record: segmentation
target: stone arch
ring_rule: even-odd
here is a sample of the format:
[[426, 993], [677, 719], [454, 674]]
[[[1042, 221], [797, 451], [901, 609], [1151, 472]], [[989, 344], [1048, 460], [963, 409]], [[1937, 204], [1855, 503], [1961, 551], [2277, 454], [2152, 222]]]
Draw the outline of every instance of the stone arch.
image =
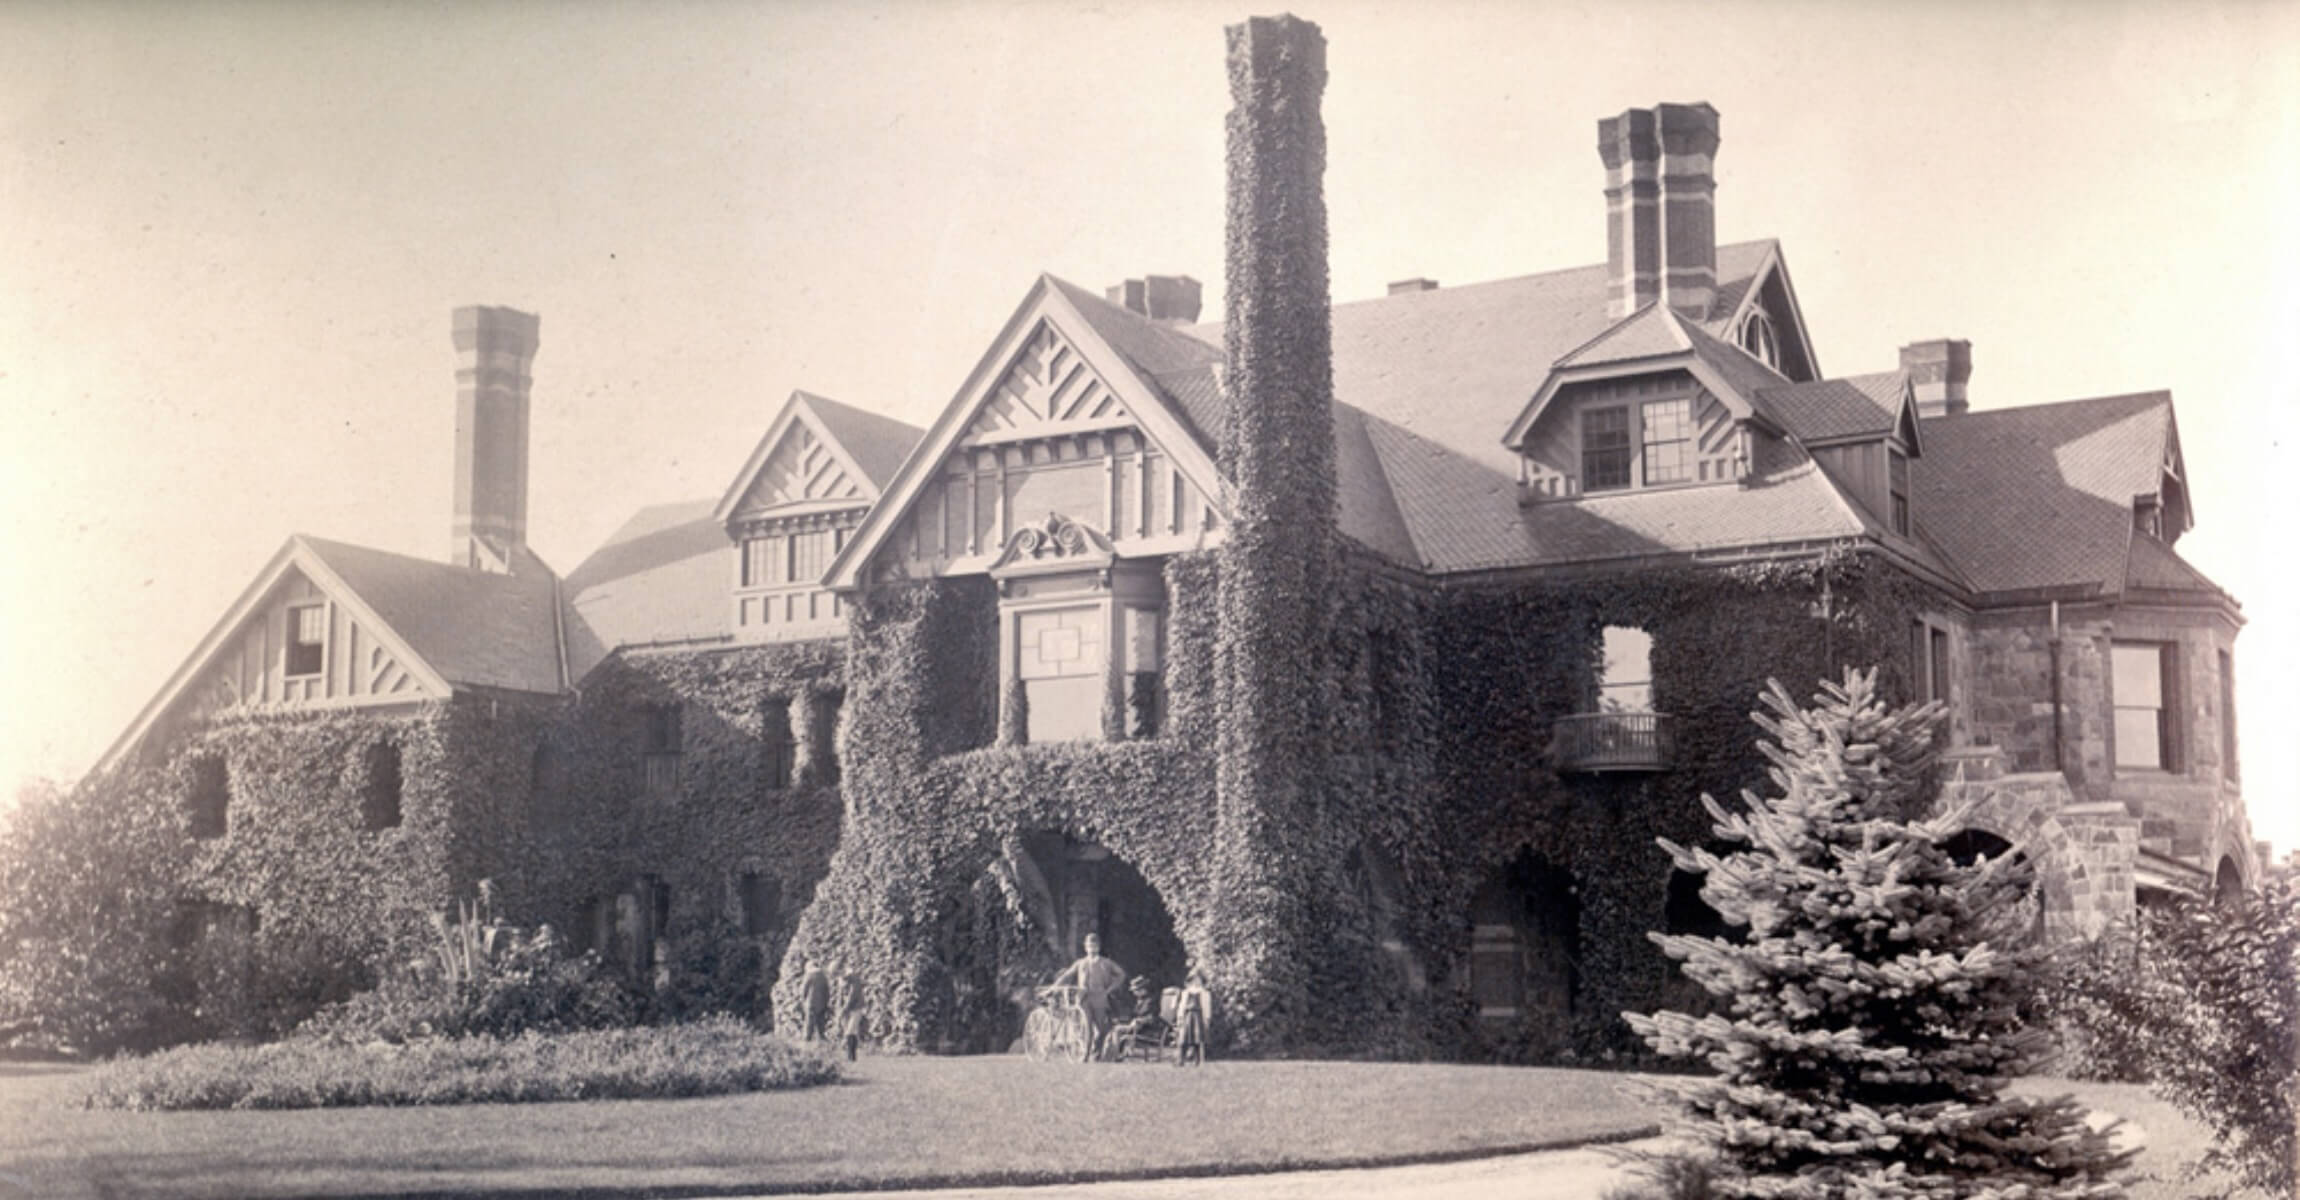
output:
[[1067, 821], [1025, 822], [1001, 831], [986, 830], [966, 843], [923, 882], [933, 898], [935, 917], [923, 934], [919, 1049], [958, 1053], [1003, 1052], [1015, 1043], [1038, 986], [1078, 956], [1087, 933], [1099, 935], [1105, 955], [1155, 988], [1180, 985], [1191, 962], [1177, 905], [1170, 901], [1172, 881], [1161, 887], [1152, 863], [1128, 853], [1128, 838], [1110, 833], [1092, 834]]
[[2215, 906], [2229, 907], [2240, 903], [2248, 890], [2241, 867], [2233, 855], [2223, 854], [2216, 865], [2212, 886], [2212, 900]]
[[2075, 863], [2073, 837], [2059, 817], [2053, 798], [2065, 794], [2065, 784], [2055, 778], [2056, 788], [2009, 787], [1998, 781], [1953, 784], [1944, 790], [1942, 808], [1951, 810], [1977, 794], [1978, 801], [1964, 813], [1963, 825], [1953, 838], [1976, 832], [1998, 839], [2002, 848], [2013, 848], [2027, 855], [2035, 867], [2037, 915], [2036, 928], [2043, 937], [2057, 938], [2072, 934], [2098, 936], [2101, 906], [2079, 907], [2077, 893], [2079, 884], [2088, 892], [2104, 882], [2083, 877], [2084, 867]]

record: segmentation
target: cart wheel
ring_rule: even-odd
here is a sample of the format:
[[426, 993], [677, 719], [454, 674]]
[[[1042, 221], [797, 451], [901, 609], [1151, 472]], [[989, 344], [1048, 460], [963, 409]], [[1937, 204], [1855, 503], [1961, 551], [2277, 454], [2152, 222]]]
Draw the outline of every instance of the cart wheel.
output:
[[1024, 1034], [1024, 1049], [1028, 1058], [1035, 1062], [1045, 1062], [1053, 1051], [1056, 1036], [1053, 1015], [1044, 1008], [1035, 1008], [1027, 1015]]

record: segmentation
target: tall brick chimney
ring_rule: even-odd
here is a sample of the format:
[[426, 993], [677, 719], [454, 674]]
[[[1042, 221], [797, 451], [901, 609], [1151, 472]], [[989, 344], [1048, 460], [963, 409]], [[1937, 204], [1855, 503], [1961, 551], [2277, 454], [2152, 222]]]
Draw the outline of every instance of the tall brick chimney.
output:
[[1186, 324], [1198, 321], [1202, 303], [1202, 285], [1192, 277], [1151, 275], [1110, 286], [1105, 295], [1113, 303], [1155, 320]]
[[1934, 339], [1904, 345], [1899, 352], [1901, 369], [1909, 374], [1920, 418], [1961, 415], [1969, 410], [1967, 390], [1972, 369], [1970, 341], [1955, 339]]
[[530, 365], [538, 344], [539, 317], [504, 307], [472, 306], [455, 309], [451, 333], [457, 354], [457, 382], [454, 499], [450, 560], [458, 565], [501, 572], [511, 569], [514, 548], [526, 544], [529, 454]]
[[1713, 161], [1720, 141], [1718, 112], [1708, 104], [1659, 104], [1651, 109], [1632, 109], [1599, 122], [1599, 150], [1607, 172], [1609, 313], [1617, 319], [1660, 299], [1691, 320], [1709, 317], [1717, 288]]

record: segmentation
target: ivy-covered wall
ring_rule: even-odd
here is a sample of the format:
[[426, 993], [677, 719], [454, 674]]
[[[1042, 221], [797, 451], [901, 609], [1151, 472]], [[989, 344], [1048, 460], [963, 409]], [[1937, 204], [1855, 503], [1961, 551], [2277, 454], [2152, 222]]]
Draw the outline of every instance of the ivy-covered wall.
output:
[[[374, 966], [423, 933], [428, 916], [492, 878], [511, 904], [530, 893], [523, 851], [529, 750], [559, 705], [536, 698], [467, 695], [400, 711], [238, 714], [192, 724], [170, 745], [165, 768], [183, 802], [222, 786], [222, 833], [195, 839], [187, 879], [186, 940], [194, 940], [200, 924], [231, 933], [228, 959], [204, 966], [200, 1003], [211, 1030], [256, 1032], [281, 1026], [371, 980]], [[396, 814], [380, 805], [389, 789], [387, 762], [397, 768]]]

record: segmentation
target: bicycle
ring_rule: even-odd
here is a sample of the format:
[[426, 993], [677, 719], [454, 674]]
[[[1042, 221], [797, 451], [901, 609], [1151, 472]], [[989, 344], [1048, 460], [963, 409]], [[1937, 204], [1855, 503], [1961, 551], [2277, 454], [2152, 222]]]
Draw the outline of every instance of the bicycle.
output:
[[1031, 1010], [1025, 1022], [1024, 1051], [1032, 1061], [1046, 1061], [1051, 1058], [1074, 1062], [1085, 1062], [1090, 1050], [1089, 1026], [1083, 1003], [1084, 988], [1076, 985], [1054, 985], [1038, 988], [1038, 1005]]

